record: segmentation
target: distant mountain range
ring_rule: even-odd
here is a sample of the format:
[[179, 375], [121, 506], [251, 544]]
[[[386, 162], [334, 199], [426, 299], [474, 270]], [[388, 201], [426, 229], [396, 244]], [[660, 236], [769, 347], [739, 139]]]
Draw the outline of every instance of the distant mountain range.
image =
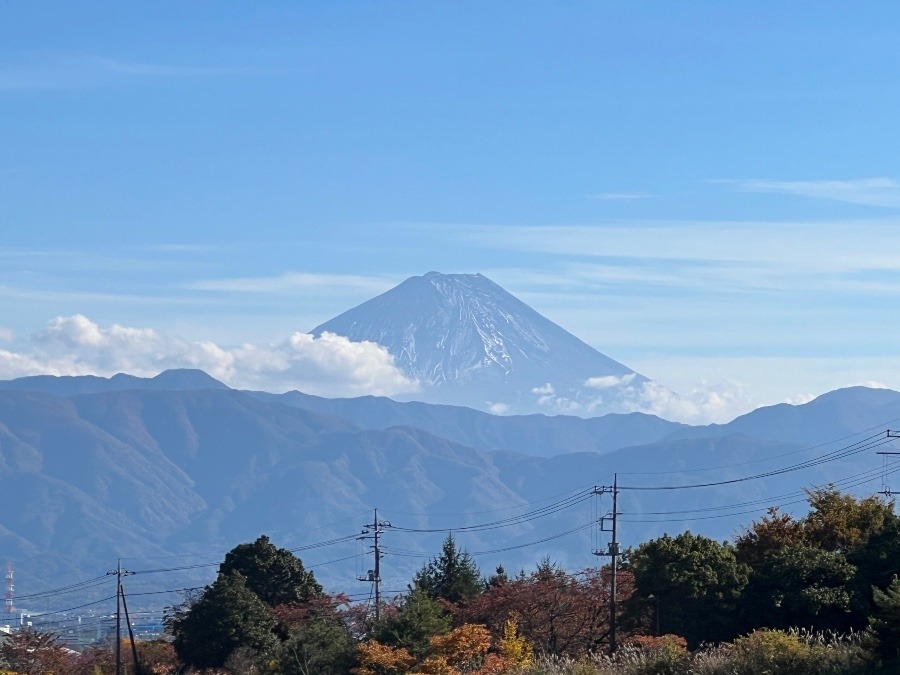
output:
[[[573, 569], [599, 563], [590, 552], [602, 544], [593, 520], [609, 509], [608, 497], [591, 496], [591, 486], [620, 482], [621, 537], [626, 544], [687, 528], [722, 539], [775, 503], [803, 511], [803, 486], [832, 483], [866, 494], [880, 488], [880, 460], [871, 444], [850, 446], [897, 423], [900, 392], [857, 388], [835, 391], [804, 405], [763, 408], [723, 425], [692, 427], [638, 414], [598, 417], [496, 416], [460, 407], [369, 398], [327, 400], [294, 392], [281, 395], [231, 390], [200, 371], [169, 371], [155, 378], [25, 378], [0, 383], [0, 483], [6, 507], [0, 517], [0, 556], [14, 562], [21, 595], [104, 574], [120, 556], [129, 569], [146, 572], [128, 580], [132, 592], [154, 593], [206, 582], [226, 549], [266, 532], [278, 545], [293, 547], [330, 587], [364, 593], [368, 587], [355, 579], [370, 563], [355, 536], [375, 509], [394, 526], [384, 534], [386, 585], [401, 590], [451, 529], [487, 573], [500, 563], [511, 570], [548, 556]], [[66, 606], [72, 595], [32, 602]], [[109, 589], [97, 581], [88, 596], [102, 598]], [[165, 596], [147, 595], [134, 600], [148, 606]], [[709, 487], [670, 488], [710, 483]]]
[[457, 405], [499, 413], [561, 413], [588, 416], [611, 412], [634, 411], [649, 379], [596, 350], [540, 314], [481, 274], [443, 274], [431, 272], [408, 279], [394, 288], [312, 329], [314, 336], [328, 331], [358, 341], [374, 341], [389, 350], [402, 373], [420, 384], [414, 400]]

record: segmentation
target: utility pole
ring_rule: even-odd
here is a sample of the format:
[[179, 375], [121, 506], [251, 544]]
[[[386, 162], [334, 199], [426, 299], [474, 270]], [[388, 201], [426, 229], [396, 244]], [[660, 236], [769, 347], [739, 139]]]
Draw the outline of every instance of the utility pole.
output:
[[124, 587], [122, 584], [121, 589], [121, 599], [129, 634], [131, 648], [135, 675], [138, 675], [139, 669], [139, 662], [136, 647], [133, 628], [130, 619], [127, 606]]
[[[875, 454], [883, 456], [882, 485], [882, 490], [878, 493], [890, 497], [894, 494], [886, 484], [887, 476], [887, 456], [900, 456], [900, 452], [880, 451]], [[896, 431], [886, 430], [886, 438], [900, 438], [900, 431]]]
[[376, 623], [380, 618], [380, 586], [381, 582], [380, 571], [381, 552], [379, 540], [380, 535], [384, 532], [384, 528], [391, 527], [390, 521], [379, 521], [376, 507], [374, 511], [374, 516], [373, 523], [365, 525], [361, 535], [358, 539], [363, 540], [372, 539], [373, 543], [372, 549], [374, 553], [374, 569], [368, 571], [366, 577], [359, 577], [358, 580], [372, 582], [374, 586], [375, 610], [375, 617]]
[[[611, 532], [611, 540], [606, 551], [597, 550], [593, 551], [594, 555], [603, 556], [609, 556], [611, 560], [610, 606], [609, 629], [609, 643], [610, 653], [614, 653], [617, 649], [617, 588], [618, 558], [620, 554], [617, 536], [617, 518], [619, 514], [617, 506], [618, 489], [617, 484], [617, 474], [614, 474], [614, 482], [612, 486], [594, 487], [594, 494], [600, 495], [608, 493], [612, 494], [613, 505], [611, 514], [600, 518], [600, 532]], [[611, 529], [605, 529], [605, 521], [611, 518]]]
[[121, 675], [121, 613], [122, 595], [123, 591], [122, 586], [122, 577], [135, 574], [122, 568], [121, 563], [121, 558], [118, 558], [116, 568], [107, 572], [107, 575], [116, 575], [116, 642], [115, 651], [116, 675]]

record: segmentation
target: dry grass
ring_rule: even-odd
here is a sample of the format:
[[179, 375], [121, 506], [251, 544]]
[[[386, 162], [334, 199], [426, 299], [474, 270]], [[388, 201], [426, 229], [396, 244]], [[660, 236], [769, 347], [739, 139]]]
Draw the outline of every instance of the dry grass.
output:
[[673, 644], [650, 648], [626, 646], [613, 657], [602, 655], [579, 659], [541, 658], [524, 671], [521, 675], [858, 675], [865, 672], [871, 662], [870, 637], [866, 634], [854, 634], [846, 636], [798, 631], [759, 630], [726, 645], [704, 648], [690, 654], [678, 645]]

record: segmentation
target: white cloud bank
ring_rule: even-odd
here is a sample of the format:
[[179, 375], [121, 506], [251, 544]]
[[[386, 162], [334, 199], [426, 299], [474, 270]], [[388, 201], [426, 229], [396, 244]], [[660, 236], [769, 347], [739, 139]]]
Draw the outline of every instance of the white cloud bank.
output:
[[396, 367], [392, 355], [383, 347], [371, 342], [354, 342], [344, 337], [326, 333], [317, 338], [309, 334], [297, 332], [278, 344], [261, 345], [246, 343], [236, 347], [223, 347], [211, 341], [190, 342], [150, 328], [136, 328], [113, 324], [104, 328], [83, 315], [55, 318], [21, 350], [0, 350], [0, 378], [6, 379], [35, 374], [109, 376], [121, 372], [142, 376], [152, 376], [171, 368], [199, 368], [233, 387], [274, 391], [298, 390], [324, 396], [394, 395], [416, 391], [419, 386]]
[[535, 403], [551, 414], [590, 415], [611, 412], [629, 413], [640, 412], [655, 415], [665, 419], [692, 424], [702, 424], [728, 421], [755, 408], [745, 386], [738, 382], [731, 380], [715, 383], [703, 381], [685, 393], [679, 394], [658, 383], [651, 381], [633, 382], [636, 376], [634, 373], [621, 376], [610, 375], [587, 378], [583, 390], [565, 395], [560, 394], [551, 382], [535, 388], [530, 392], [536, 396]]
[[748, 397], [746, 389], [741, 383], [731, 380], [717, 383], [703, 381], [686, 393], [677, 394], [669, 389], [655, 382], [643, 382], [640, 387], [627, 387], [621, 403], [625, 412], [642, 412], [655, 415], [667, 419], [692, 424], [700, 424], [718, 422], [727, 422], [756, 407]]

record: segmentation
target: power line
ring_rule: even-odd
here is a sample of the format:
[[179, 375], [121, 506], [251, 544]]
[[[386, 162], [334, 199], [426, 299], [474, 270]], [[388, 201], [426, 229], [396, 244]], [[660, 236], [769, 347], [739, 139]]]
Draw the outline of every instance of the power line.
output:
[[[679, 473], [691, 473], [718, 470], [769, 461], [807, 452], [846, 440], [876, 429], [882, 429], [899, 420], [900, 417], [896, 417], [879, 424], [861, 430], [851, 434], [814, 445], [783, 453], [776, 454], [769, 456], [730, 464], [680, 470]], [[618, 472], [622, 475], [664, 475], [672, 472], [666, 471], [649, 471], [645, 472]]]
[[545, 507], [517, 516], [481, 524], [439, 528], [412, 528], [393, 525], [391, 529], [404, 532], [425, 533], [438, 533], [469, 532], [489, 530], [523, 524], [566, 510], [591, 498], [592, 491], [586, 490], [559, 501]]
[[105, 584], [108, 580], [108, 575], [104, 575], [66, 586], [28, 594], [16, 594], [16, 600], [31, 600], [47, 596], [51, 596], [60, 595], [72, 592], [81, 591]]
[[[623, 490], [654, 491], [662, 491], [701, 488], [728, 485], [780, 475], [816, 466], [833, 461], [846, 458], [874, 448], [879, 447], [894, 440], [891, 436], [878, 434], [849, 445], [817, 458], [778, 469], [739, 478], [683, 485], [629, 486], [619, 486]], [[880, 440], [873, 440], [880, 437]]]
[[[214, 562], [206, 562], [174, 567], [138, 570], [134, 571], [134, 574], [152, 574], [199, 569], [210, 567], [217, 567], [221, 565], [221, 560]], [[354, 534], [301, 546], [285, 549], [291, 552], [297, 552], [330, 546], [355, 540], [358, 535]]]
[[[784, 500], [799, 497], [807, 493], [805, 489], [780, 495], [756, 499], [750, 501], [691, 509], [656, 511], [645, 511], [633, 514], [625, 512], [626, 516], [637, 515], [635, 516], [690, 514], [723, 511], [731, 511], [735, 509], [777, 503], [784, 505], [805, 502], [806, 498], [790, 502], [784, 502]], [[847, 489], [870, 482], [882, 474], [881, 469], [871, 469], [866, 471], [832, 482], [835, 487]], [[725, 513], [718, 517], [724, 517], [741, 514], [737, 513]], [[889, 471], [885, 476], [900, 471], [900, 467]], [[649, 520], [639, 521], [632, 521], [629, 517], [630, 522], [654, 522]]]

